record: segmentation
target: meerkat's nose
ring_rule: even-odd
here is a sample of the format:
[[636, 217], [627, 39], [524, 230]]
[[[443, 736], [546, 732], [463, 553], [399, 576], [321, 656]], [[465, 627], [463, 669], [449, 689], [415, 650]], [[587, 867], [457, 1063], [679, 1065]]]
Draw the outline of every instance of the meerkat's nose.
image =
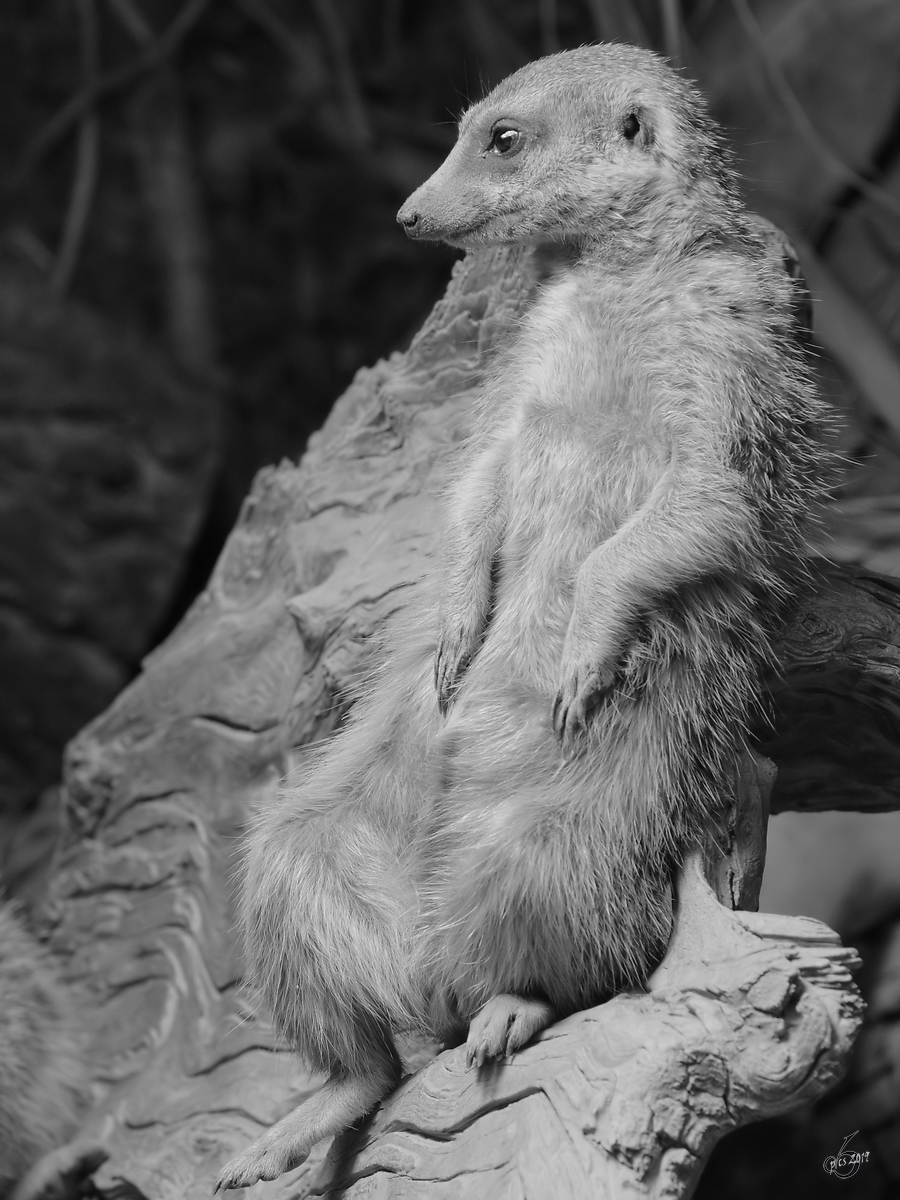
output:
[[399, 211], [397, 215], [397, 221], [402, 225], [408, 236], [414, 237], [418, 231], [420, 220], [420, 214], [415, 210], [409, 209], [405, 204]]

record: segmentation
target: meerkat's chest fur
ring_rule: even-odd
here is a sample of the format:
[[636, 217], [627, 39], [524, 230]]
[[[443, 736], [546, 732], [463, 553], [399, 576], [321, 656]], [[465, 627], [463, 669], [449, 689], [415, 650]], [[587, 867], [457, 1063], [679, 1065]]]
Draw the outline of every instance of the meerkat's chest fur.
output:
[[615, 533], [672, 472], [692, 470], [710, 456], [725, 459], [733, 432], [727, 398], [706, 388], [704, 373], [712, 343], [718, 342], [719, 358], [737, 321], [722, 295], [740, 288], [741, 267], [732, 261], [666, 265], [652, 260], [629, 272], [605, 273], [599, 265], [571, 270], [546, 286], [493, 371], [487, 388], [494, 436], [509, 447], [496, 469], [507, 498], [502, 555], [517, 575], [529, 567], [541, 572], [551, 565], [527, 561], [543, 551], [551, 558], [560, 584], [592, 548]]
[[600, 265], [573, 271], [547, 286], [523, 321], [511, 351], [501, 358], [488, 384], [492, 405], [502, 417], [503, 405], [496, 393], [507, 394], [520, 435], [534, 430], [534, 441], [570, 430], [577, 438], [592, 432], [598, 453], [611, 453], [649, 439], [684, 440], [696, 424], [722, 422], [722, 398], [711, 404], [695, 385], [709, 371], [708, 352], [720, 363], [744, 341], [737, 318], [729, 305], [729, 292], [739, 292], [744, 272], [738, 262], [668, 263], [648, 262], [637, 267], [633, 274], [618, 273], [606, 278]]

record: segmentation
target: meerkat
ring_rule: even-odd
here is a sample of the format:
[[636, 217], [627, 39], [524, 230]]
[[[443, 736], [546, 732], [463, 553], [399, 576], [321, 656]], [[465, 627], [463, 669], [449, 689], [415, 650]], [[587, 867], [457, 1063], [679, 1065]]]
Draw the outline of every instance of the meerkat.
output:
[[409, 237], [469, 248], [507, 243], [532, 247], [540, 268], [537, 295], [486, 374], [477, 424], [450, 488], [433, 596], [402, 617], [381, 670], [342, 729], [250, 831], [246, 852], [242, 915], [248, 974], [287, 1039], [329, 1082], [223, 1169], [216, 1188], [246, 1186], [299, 1165], [314, 1144], [368, 1113], [401, 1079], [395, 1032], [423, 1028], [440, 1041], [466, 1040], [471, 1067], [514, 1053], [551, 1021], [643, 983], [665, 950], [670, 931], [672, 873], [687, 851], [715, 823], [730, 772], [760, 698], [760, 674], [797, 573], [804, 515], [821, 488], [820, 407], [796, 329], [797, 286], [740, 200], [730, 158], [697, 90], [653, 53], [624, 45], [597, 45], [540, 59], [512, 75], [462, 117], [456, 148], [397, 214]]

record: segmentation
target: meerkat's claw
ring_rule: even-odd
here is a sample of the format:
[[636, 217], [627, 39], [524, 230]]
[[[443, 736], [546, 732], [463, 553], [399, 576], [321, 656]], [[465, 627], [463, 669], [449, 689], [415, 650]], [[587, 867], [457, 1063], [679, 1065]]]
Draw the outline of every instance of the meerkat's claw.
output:
[[262, 1136], [246, 1150], [227, 1163], [218, 1176], [212, 1194], [231, 1189], [248, 1187], [262, 1180], [274, 1180], [284, 1173], [301, 1165], [308, 1158], [309, 1150], [304, 1147], [294, 1147], [292, 1140], [283, 1138], [271, 1138], [267, 1135]]
[[477, 639], [461, 626], [451, 634], [445, 633], [440, 639], [435, 659], [434, 677], [440, 711], [444, 716], [449, 711], [463, 675], [477, 648]]
[[506, 1057], [522, 1047], [555, 1019], [552, 1007], [545, 1001], [525, 998], [512, 994], [501, 994], [492, 998], [476, 1015], [470, 1023], [467, 1041], [466, 1067], [481, 1067], [488, 1062]]
[[572, 751], [576, 746], [578, 737], [588, 724], [591, 713], [616, 686], [618, 675], [616, 668], [612, 666], [583, 665], [563, 672], [564, 681], [555, 698], [552, 710], [552, 718], [555, 733], [566, 748]]

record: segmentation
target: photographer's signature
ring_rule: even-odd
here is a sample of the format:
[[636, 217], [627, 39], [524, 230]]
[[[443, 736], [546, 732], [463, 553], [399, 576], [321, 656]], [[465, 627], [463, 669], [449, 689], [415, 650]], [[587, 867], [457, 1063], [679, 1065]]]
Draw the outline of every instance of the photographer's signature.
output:
[[869, 1161], [869, 1151], [847, 1151], [848, 1144], [859, 1131], [852, 1133], [845, 1138], [837, 1155], [827, 1157], [823, 1164], [823, 1168], [828, 1174], [841, 1179], [847, 1179], [856, 1174], [860, 1167]]

